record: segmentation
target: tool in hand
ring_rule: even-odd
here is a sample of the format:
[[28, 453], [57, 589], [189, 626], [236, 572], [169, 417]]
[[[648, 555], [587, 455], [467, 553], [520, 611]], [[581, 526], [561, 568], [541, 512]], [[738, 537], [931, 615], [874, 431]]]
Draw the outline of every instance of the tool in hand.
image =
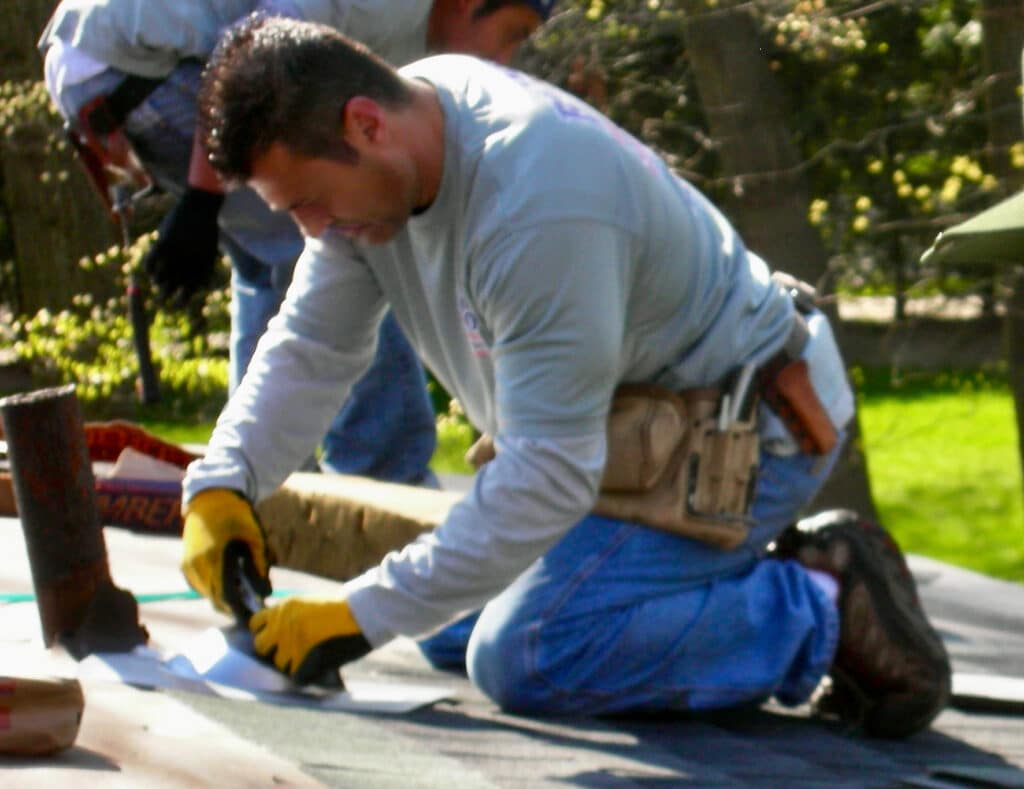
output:
[[[225, 579], [225, 598], [235, 617], [238, 627], [249, 633], [249, 622], [253, 614], [265, 607], [265, 596], [257, 589], [255, 568], [251, 553], [246, 545], [240, 541], [229, 543], [225, 551], [224, 565]], [[333, 668], [327, 670], [310, 684], [316, 688], [333, 692], [344, 690], [345, 688], [339, 669]], [[262, 661], [274, 666], [272, 660], [257, 655], [250, 638], [246, 640], [248, 650]], [[234, 590], [234, 594], [228, 592], [229, 588]]]

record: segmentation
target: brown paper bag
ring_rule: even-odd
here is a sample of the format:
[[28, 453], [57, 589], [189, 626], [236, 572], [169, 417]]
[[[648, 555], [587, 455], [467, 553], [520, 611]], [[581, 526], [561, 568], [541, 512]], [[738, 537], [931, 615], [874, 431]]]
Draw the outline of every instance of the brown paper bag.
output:
[[0, 754], [27, 756], [48, 755], [70, 746], [77, 736], [84, 706], [84, 696], [79, 682], [74, 679], [50, 678], [25, 678], [0, 676]]

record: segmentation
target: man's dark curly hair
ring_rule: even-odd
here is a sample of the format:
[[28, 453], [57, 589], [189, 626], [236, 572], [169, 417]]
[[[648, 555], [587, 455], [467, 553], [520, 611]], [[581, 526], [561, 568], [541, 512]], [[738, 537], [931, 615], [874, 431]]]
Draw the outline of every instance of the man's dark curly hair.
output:
[[199, 133], [213, 167], [230, 183], [245, 182], [251, 175], [253, 161], [276, 143], [283, 143], [292, 153], [354, 162], [358, 154], [342, 138], [342, 112], [349, 98], [363, 95], [391, 109], [407, 105], [412, 99], [411, 92], [392, 67], [361, 44], [326, 26], [256, 13], [237, 24], [223, 36], [205, 69], [199, 95]]

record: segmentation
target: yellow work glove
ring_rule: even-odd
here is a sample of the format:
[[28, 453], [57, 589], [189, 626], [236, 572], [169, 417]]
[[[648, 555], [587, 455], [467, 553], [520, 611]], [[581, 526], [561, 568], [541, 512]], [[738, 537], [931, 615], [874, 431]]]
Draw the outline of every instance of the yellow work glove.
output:
[[268, 551], [262, 530], [248, 501], [235, 491], [221, 488], [211, 488], [200, 492], [189, 501], [184, 511], [182, 571], [191, 587], [209, 599], [218, 610], [233, 614], [244, 623], [253, 607], [245, 603], [238, 573], [244, 572], [253, 590], [261, 599], [271, 593], [271, 586], [268, 575]]
[[257, 654], [273, 662], [280, 671], [288, 675], [298, 684], [307, 684], [322, 676], [329, 669], [334, 669], [366, 655], [372, 648], [352, 614], [346, 600], [321, 598], [310, 596], [298, 596], [285, 599], [273, 606], [262, 609], [252, 616], [249, 626], [254, 635], [254, 646]]

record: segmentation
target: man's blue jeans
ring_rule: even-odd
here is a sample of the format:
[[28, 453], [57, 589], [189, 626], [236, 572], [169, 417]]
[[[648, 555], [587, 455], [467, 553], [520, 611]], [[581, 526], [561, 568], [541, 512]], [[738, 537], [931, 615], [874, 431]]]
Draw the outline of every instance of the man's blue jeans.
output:
[[835, 461], [838, 448], [827, 458], [762, 454], [754, 514], [757, 524], [744, 546], [729, 552], [641, 525], [592, 515], [581, 520], [567, 535], [479, 613], [459, 621], [420, 643], [423, 653], [439, 668], [466, 668], [472, 681], [507, 711], [535, 714], [598, 714], [640, 710], [720, 708], [759, 702], [773, 696], [790, 705], [805, 701], [831, 664], [838, 637], [838, 616], [834, 605], [798, 563], [764, 558], [765, 547], [815, 494]]
[[[387, 316], [382, 327], [375, 360], [329, 428], [323, 440], [321, 464], [327, 471], [365, 475], [391, 482], [437, 484], [428, 465], [436, 445], [434, 417], [422, 365], [392, 316]], [[231, 191], [219, 216], [221, 245], [232, 263], [230, 391], [234, 391], [250, 361], [258, 339], [279, 307], [304, 240], [286, 214], [274, 213], [249, 188]], [[172, 195], [180, 195], [185, 187], [196, 120], [196, 100], [202, 64], [186, 60], [126, 118], [125, 133], [156, 184]], [[76, 117], [78, 109], [95, 96], [111, 91], [125, 76], [113, 68], [69, 90], [57, 102], [65, 117]]]

